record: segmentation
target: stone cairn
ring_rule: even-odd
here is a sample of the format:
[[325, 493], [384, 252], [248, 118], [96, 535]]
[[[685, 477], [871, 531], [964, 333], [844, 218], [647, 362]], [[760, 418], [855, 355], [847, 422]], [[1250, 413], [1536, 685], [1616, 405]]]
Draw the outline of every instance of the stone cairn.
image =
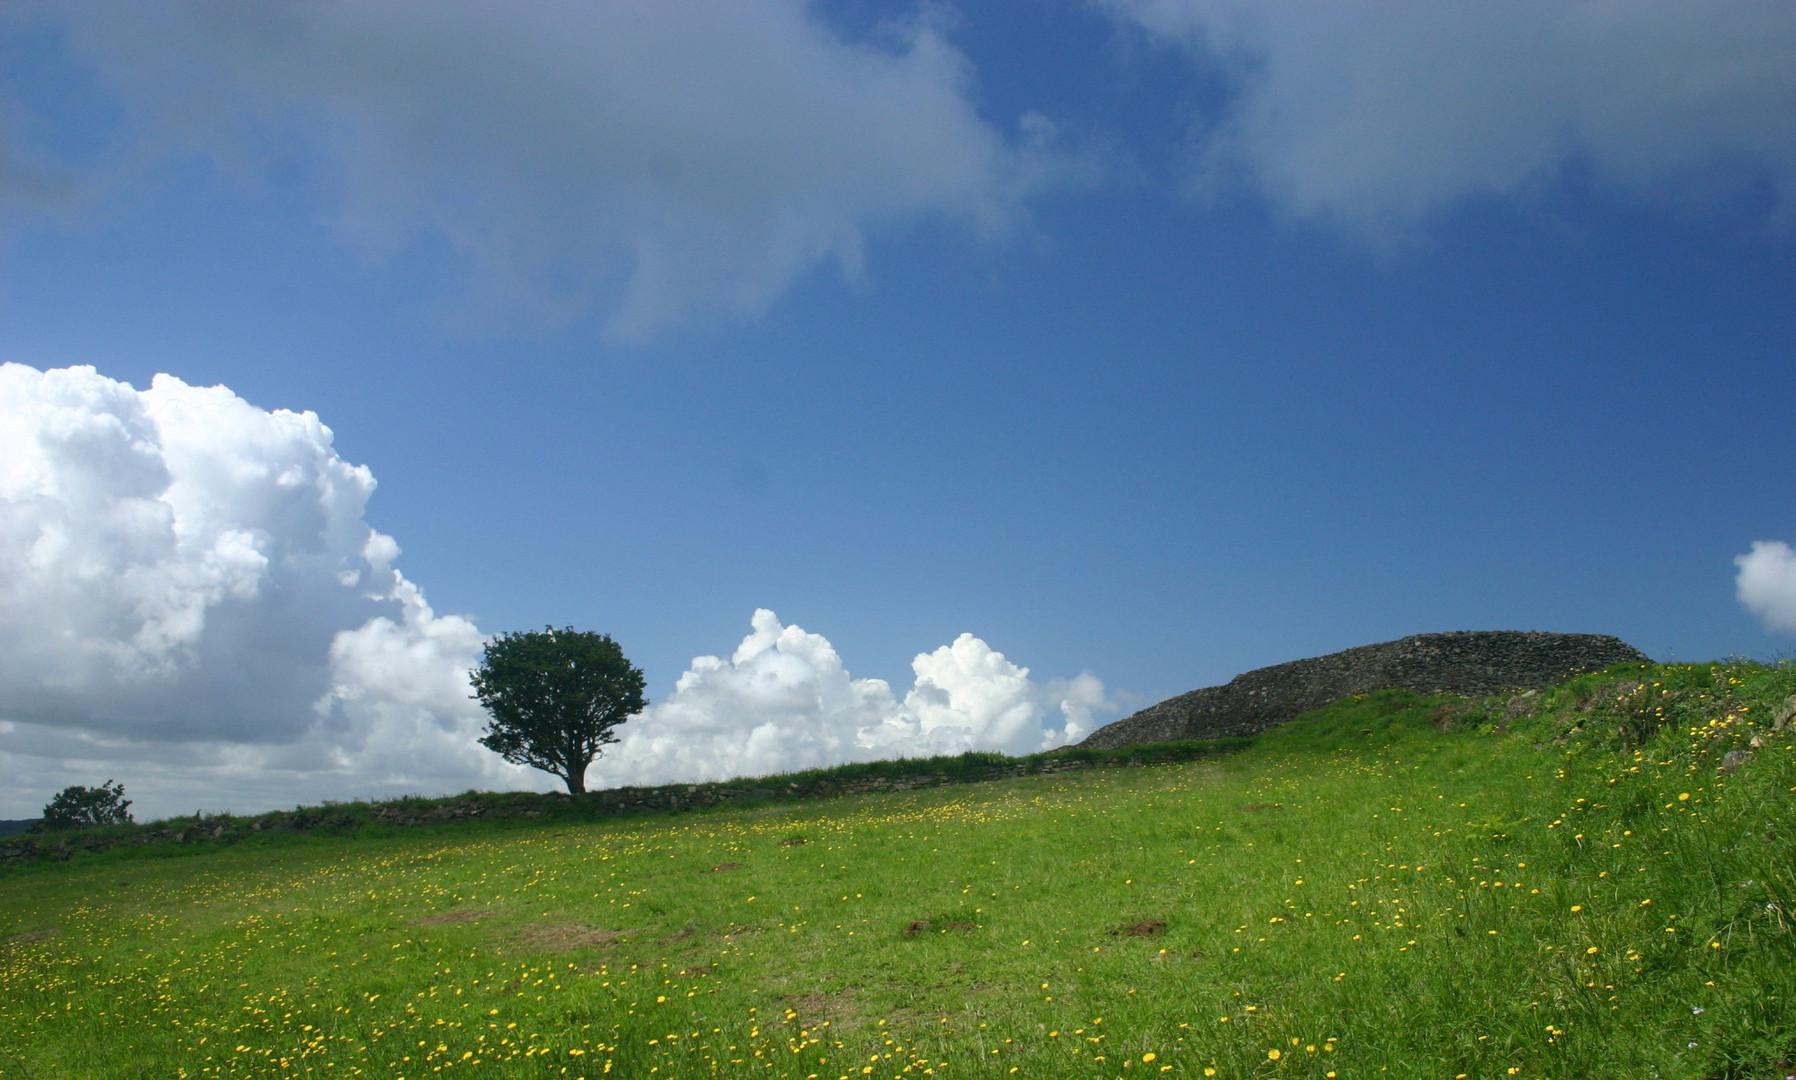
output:
[[1399, 687], [1422, 694], [1450, 694], [1473, 697], [1548, 687], [1571, 676], [1624, 663], [1651, 662], [1647, 656], [1614, 636], [1510, 631], [1465, 631], [1418, 635], [1249, 671], [1222, 685], [1197, 689], [1167, 700], [1096, 730], [1079, 745], [1101, 749], [1165, 741], [1252, 736], [1346, 696]]

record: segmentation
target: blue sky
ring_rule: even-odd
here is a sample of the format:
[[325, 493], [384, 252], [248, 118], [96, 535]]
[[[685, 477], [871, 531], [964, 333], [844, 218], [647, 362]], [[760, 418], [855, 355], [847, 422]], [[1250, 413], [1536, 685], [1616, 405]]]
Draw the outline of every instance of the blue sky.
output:
[[[1103, 682], [1094, 723], [1250, 668], [1423, 631], [1512, 628], [1614, 633], [1659, 659], [1783, 655], [1796, 622], [1796, 585], [1779, 562], [1743, 607], [1735, 561], [1757, 541], [1795, 540], [1792, 346], [1796, 329], [1796, 16], [1780, 5], [1505, 5], [1501, 12], [1366, 6], [1160, 3], [788, 5], [541, 5], [521, 19], [481, 5], [237, 8], [25, 5], [0, 19], [0, 359], [43, 371], [83, 364], [142, 391], [163, 371], [194, 387], [222, 385], [258, 410], [312, 411], [332, 430], [335, 453], [379, 479], [361, 521], [398, 542], [397, 570], [482, 633], [564, 624], [612, 632], [666, 702], [694, 656], [731, 654], [758, 608], [825, 638], [852, 676], [911, 686], [914, 658], [970, 633], [1042, 684], [1088, 672]], [[78, 779], [147, 739], [174, 750], [187, 736], [111, 726], [104, 701], [75, 694], [13, 717], [4, 767]], [[248, 809], [257, 767], [159, 775], [172, 806], [206, 793]], [[535, 781], [446, 766], [436, 772], [336, 771], [367, 790]], [[207, 752], [298, 737], [211, 732]], [[317, 773], [286, 765], [282, 797], [314, 791]], [[1052, 734], [1059, 700], [1044, 689], [1032, 715]], [[24, 636], [37, 613], [22, 600], [0, 613]]]

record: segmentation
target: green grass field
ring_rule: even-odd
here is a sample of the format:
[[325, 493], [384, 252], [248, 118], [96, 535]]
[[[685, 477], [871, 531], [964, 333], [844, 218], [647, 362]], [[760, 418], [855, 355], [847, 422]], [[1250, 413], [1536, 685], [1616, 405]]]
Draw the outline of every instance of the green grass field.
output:
[[[1796, 886], [1796, 752], [1771, 717], [1796, 687], [1796, 668], [1737, 664], [1620, 669], [1529, 698], [1468, 703], [1392, 692], [1341, 703], [1261, 737], [1251, 749], [1213, 761], [1072, 773], [803, 804], [578, 823], [514, 821], [265, 837], [230, 845], [155, 845], [15, 866], [0, 882], [0, 1078], [477, 1077], [1206, 1077], [1424, 1078], [1781, 1077], [1796, 1072], [1796, 954], [1789, 925]], [[1735, 771], [1718, 765], [1756, 736], [1762, 745]]]

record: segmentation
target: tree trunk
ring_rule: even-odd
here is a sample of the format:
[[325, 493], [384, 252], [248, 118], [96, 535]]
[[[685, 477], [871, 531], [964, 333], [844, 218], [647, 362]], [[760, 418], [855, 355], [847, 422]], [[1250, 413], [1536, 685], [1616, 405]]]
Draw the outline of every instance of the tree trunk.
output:
[[576, 795], [585, 793], [585, 773], [590, 764], [590, 760], [577, 763], [570, 763], [564, 778], [570, 794]]

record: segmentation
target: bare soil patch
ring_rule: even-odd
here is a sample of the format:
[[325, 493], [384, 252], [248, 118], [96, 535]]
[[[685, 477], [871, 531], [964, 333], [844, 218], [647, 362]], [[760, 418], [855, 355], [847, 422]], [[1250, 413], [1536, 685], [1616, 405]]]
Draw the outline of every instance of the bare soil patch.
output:
[[494, 913], [488, 911], [470, 910], [456, 910], [420, 918], [413, 921], [417, 925], [446, 925], [473, 922], [482, 919], [492, 917]]
[[851, 1028], [858, 1025], [859, 1011], [855, 998], [858, 988], [846, 987], [831, 994], [817, 991], [786, 997], [785, 1006], [796, 1015], [796, 1021], [804, 1027], [814, 1029], [827, 1022], [833, 1028]]
[[1469, 711], [1471, 707], [1468, 703], [1444, 703], [1433, 708], [1430, 714], [1434, 727], [1441, 731], [1452, 731], [1457, 724]]
[[1167, 925], [1164, 921], [1157, 919], [1147, 919], [1124, 924], [1110, 930], [1111, 936], [1150, 937], [1156, 936], [1165, 932]]
[[592, 927], [581, 924], [550, 924], [546, 925], [533, 925], [525, 928], [517, 935], [520, 941], [533, 947], [558, 951], [568, 951], [584, 948], [603, 947], [626, 938], [628, 931]]
[[700, 871], [701, 874], [712, 874], [730, 871], [739, 868], [742, 864], [735, 862], [727, 862], [711, 868], [707, 870]]
[[20, 947], [51, 940], [60, 935], [60, 929], [49, 927], [25, 932], [14, 936], [0, 944], [0, 948]]
[[929, 920], [912, 920], [902, 932], [904, 936], [911, 937], [930, 930], [935, 930], [939, 932], [972, 930], [976, 928], [976, 924], [968, 921], [948, 921], [939, 923]]

